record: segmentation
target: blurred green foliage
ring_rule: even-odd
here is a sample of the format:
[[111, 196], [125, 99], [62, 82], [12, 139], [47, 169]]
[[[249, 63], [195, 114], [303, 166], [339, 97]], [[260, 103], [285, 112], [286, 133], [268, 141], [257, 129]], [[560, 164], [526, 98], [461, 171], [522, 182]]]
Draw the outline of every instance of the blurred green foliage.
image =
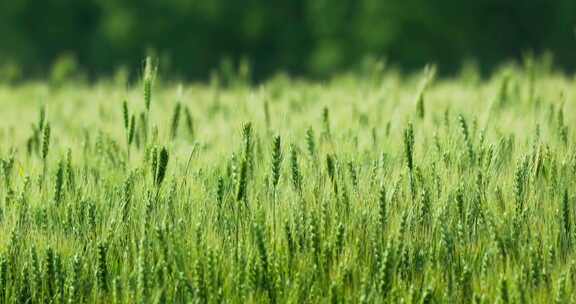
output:
[[531, 51], [537, 54], [549, 50], [554, 54], [556, 63], [569, 71], [576, 66], [574, 27], [576, 23], [576, 0], [480, 0], [472, 1], [450, 0], [151, 0], [42, 0], [0, 0], [0, 77], [14, 77], [50, 75], [50, 67], [64, 54], [65, 60], [75, 64], [90, 76], [113, 73], [122, 65], [131, 70], [141, 65], [142, 58], [151, 50], [162, 59], [163, 70], [188, 78], [206, 78], [211, 70], [228, 57], [234, 65], [245, 57], [253, 68], [252, 76], [260, 78], [280, 70], [299, 75], [320, 76], [352, 67], [368, 55], [389, 60], [404, 68], [420, 68], [427, 62], [438, 63], [441, 72], [454, 71], [464, 60], [472, 58], [482, 67], [489, 68], [507, 59], [521, 57], [524, 52]]

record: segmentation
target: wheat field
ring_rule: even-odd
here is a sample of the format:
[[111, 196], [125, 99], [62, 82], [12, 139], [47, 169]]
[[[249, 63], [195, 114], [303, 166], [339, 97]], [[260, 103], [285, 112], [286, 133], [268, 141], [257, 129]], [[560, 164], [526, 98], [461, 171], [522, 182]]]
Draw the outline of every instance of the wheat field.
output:
[[361, 73], [344, 73], [325, 81], [307, 81], [279, 75], [257, 85], [249, 85], [240, 74], [216, 75], [210, 83], [175, 83], [155, 76], [155, 67], [149, 61], [140, 80], [128, 84], [113, 78], [92, 83], [71, 80], [57, 83], [48, 80], [0, 86], [0, 303], [553, 303], [576, 302], [576, 208], [575, 203], [576, 163], [576, 78], [557, 72], [541, 61], [505, 66], [484, 78], [472, 69], [451, 77], [436, 77], [433, 66], [410, 75], [377, 66]]

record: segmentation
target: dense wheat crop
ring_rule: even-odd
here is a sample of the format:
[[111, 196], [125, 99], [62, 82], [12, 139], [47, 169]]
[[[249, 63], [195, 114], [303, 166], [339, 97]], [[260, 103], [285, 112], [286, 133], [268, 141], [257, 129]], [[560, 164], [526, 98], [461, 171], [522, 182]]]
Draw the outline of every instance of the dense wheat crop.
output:
[[111, 80], [90, 84], [72, 81], [57, 85], [39, 82], [0, 86], [0, 303], [338, 303], [441, 303], [574, 302], [576, 287], [576, 81], [549, 68], [544, 62], [519, 66], [510, 65], [483, 79], [471, 70], [451, 79], [435, 78], [432, 67], [410, 76], [376, 68], [361, 73], [343, 74], [325, 82], [300, 81], [279, 76], [257, 86], [247, 86], [238, 75], [227, 76], [228, 81], [179, 85], [161, 80], [149, 64], [141, 81], [128, 86]]

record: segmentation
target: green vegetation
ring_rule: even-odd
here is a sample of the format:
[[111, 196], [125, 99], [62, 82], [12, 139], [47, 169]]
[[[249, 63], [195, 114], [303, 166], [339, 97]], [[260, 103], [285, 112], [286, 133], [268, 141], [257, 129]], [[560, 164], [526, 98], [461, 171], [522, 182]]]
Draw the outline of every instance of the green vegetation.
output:
[[342, 74], [322, 84], [278, 76], [254, 88], [242, 82], [174, 85], [158, 77], [150, 60], [140, 83], [129, 86], [109, 80], [91, 84], [69, 81], [57, 85], [30, 82], [15, 86], [0, 86], [0, 303], [328, 303], [397, 303], [566, 303], [576, 301], [576, 193], [575, 80], [553, 70], [541, 62], [502, 68], [483, 81], [472, 69], [453, 79], [436, 78], [433, 67], [411, 76], [376, 68], [360, 74]]
[[[435, 1], [425, 0], [256, 0], [143, 0], [133, 1], [111, 0], [2, 0], [0, 6], [0, 81], [53, 76], [59, 82], [69, 74], [87, 74], [88, 78], [137, 71], [143, 57], [154, 54], [161, 58], [163, 78], [205, 79], [215, 69], [226, 71], [239, 67], [246, 72], [245, 77], [263, 80], [280, 71], [287, 71], [293, 74], [324, 78], [341, 71], [361, 66], [366, 55], [387, 59], [411, 72], [429, 62], [437, 63], [442, 74], [454, 72], [469, 59], [474, 59], [485, 72], [509, 59], [520, 59], [527, 50], [539, 56], [550, 50], [555, 56], [555, 62], [567, 71], [576, 71], [576, 42], [574, 34], [576, 23], [576, 0], [480, 0], [472, 1], [450, 0]], [[251, 63], [252, 69], [246, 71], [247, 63]]]

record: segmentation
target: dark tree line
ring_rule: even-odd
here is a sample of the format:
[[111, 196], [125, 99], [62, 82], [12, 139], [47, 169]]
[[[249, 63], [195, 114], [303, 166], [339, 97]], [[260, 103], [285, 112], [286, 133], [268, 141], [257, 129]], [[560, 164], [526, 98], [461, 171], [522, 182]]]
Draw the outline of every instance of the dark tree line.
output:
[[483, 67], [489, 68], [507, 59], [521, 57], [524, 52], [531, 51], [537, 54], [547, 50], [552, 51], [559, 66], [571, 71], [576, 65], [576, 43], [574, 33], [576, 22], [576, 0], [480, 0], [472, 1], [450, 0], [172, 0], [12, 0], [0, 2], [0, 67], [9, 63], [20, 66], [24, 76], [40, 76], [45, 74], [56, 58], [63, 54], [72, 54], [81, 69], [91, 75], [111, 74], [120, 64], [132, 69], [140, 65], [143, 57], [152, 49], [162, 60], [163, 68], [187, 78], [206, 78], [211, 70], [220, 64], [223, 58], [231, 58], [233, 63], [244, 57], [252, 63], [254, 76], [260, 78], [280, 70], [300, 75], [319, 76], [354, 66], [367, 55], [386, 58], [404, 68], [419, 68], [427, 62], [435, 62], [446, 72], [456, 70], [465, 58], [473, 58]]

